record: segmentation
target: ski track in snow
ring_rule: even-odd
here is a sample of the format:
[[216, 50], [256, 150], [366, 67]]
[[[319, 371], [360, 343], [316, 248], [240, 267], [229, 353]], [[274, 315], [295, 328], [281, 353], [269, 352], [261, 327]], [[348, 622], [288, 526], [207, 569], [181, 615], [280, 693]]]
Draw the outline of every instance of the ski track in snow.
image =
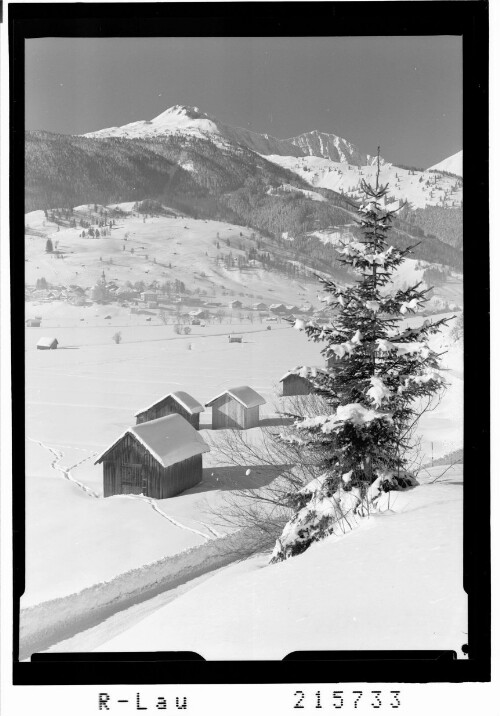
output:
[[197, 520], [197, 522], [201, 524], [215, 536], [213, 537], [219, 538], [225, 536], [224, 533], [219, 532], [204, 522], [200, 521], [202, 520]]
[[91, 497], [99, 498], [99, 495], [93, 490], [73, 477], [71, 471], [86, 461], [92, 458], [97, 453], [93, 453], [67, 468], [58, 465], [65, 455], [61, 451], [38, 440], [27, 438], [30, 440], [38, 444], [51, 453], [55, 457], [51, 464], [52, 468], [62, 473], [66, 479], [74, 484]]
[[142, 495], [137, 495], [130, 494], [126, 495], [121, 495], [128, 498], [141, 500], [150, 504], [153, 510], [154, 510], [176, 527], [192, 532], [204, 538], [205, 540], [210, 541], [212, 538], [208, 535], [194, 528], [192, 528], [174, 519], [161, 510], [156, 501], [152, 498]]

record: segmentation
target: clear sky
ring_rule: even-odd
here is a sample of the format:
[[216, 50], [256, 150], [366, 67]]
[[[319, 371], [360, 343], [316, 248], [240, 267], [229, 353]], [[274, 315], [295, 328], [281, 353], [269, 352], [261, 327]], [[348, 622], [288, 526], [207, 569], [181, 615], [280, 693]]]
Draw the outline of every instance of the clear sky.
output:
[[26, 40], [26, 128], [70, 134], [78, 134], [143, 119], [150, 119], [174, 104], [194, 105], [225, 123], [284, 138], [316, 129], [342, 136], [372, 155], [380, 143], [382, 156], [392, 162], [427, 167], [462, 149], [462, 45], [460, 36], [421, 37], [259, 38], [47, 38]]

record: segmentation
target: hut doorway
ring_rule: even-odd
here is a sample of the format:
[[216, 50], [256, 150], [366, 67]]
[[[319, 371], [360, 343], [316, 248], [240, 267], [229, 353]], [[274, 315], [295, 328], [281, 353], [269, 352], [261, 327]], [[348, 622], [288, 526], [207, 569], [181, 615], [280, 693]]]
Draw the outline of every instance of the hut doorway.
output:
[[142, 465], [137, 463], [125, 463], [120, 466], [121, 486], [121, 492], [124, 494], [135, 494], [146, 493], [147, 489], [147, 480], [145, 472], [142, 468]]

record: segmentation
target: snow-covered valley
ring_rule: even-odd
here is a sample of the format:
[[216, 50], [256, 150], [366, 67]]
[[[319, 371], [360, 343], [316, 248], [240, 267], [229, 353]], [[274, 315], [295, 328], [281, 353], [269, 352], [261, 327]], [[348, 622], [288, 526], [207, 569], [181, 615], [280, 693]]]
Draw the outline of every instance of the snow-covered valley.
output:
[[[42, 323], [26, 330], [26, 589], [21, 601], [21, 644], [23, 659], [38, 649], [82, 650], [99, 648], [133, 650], [143, 647], [133, 625], [151, 619], [163, 649], [178, 648], [196, 651], [207, 658], [279, 658], [295, 648], [398, 648], [398, 638], [430, 648], [457, 648], [463, 625], [463, 596], [455, 590], [461, 572], [457, 566], [459, 541], [442, 537], [448, 522], [455, 536], [460, 528], [461, 485], [439, 481], [396, 496], [391, 512], [372, 516], [349, 535], [316, 546], [297, 560], [267, 568], [268, 553], [228, 567], [228, 552], [219, 548], [245, 538], [217, 521], [228, 493], [269, 484], [276, 475], [267, 465], [239, 465], [221, 460], [216, 444], [225, 440], [225, 430], [211, 431], [210, 408], [201, 414], [200, 433], [214, 449], [203, 457], [203, 482], [175, 497], [161, 500], [135, 495], [103, 497], [102, 468], [94, 459], [135, 421], [135, 412], [171, 391], [185, 390], [203, 404], [231, 385], [249, 385], [266, 399], [259, 426], [247, 431], [250, 439], [261, 445], [266, 428], [281, 424], [280, 377], [295, 365], [323, 366], [320, 344], [311, 342], [270, 310], [271, 304], [288, 304], [288, 312], [312, 311], [321, 317], [317, 280], [309, 273], [294, 278], [257, 264], [243, 267], [218, 258], [219, 253], [243, 257], [256, 240], [247, 227], [188, 218], [172, 211], [170, 216], [140, 215], [130, 203], [107, 207], [119, 217], [110, 234], [97, 238], [81, 237], [81, 228], [56, 226], [40, 210], [26, 215], [26, 283], [32, 287], [43, 276], [50, 288], [28, 294], [24, 315]], [[370, 631], [365, 645], [360, 624], [369, 617], [360, 601], [347, 629], [348, 589], [338, 592], [339, 610], [327, 630], [318, 628], [338, 587], [333, 572], [316, 616], [302, 607], [310, 601], [326, 560], [338, 562], [342, 571], [350, 569], [354, 550], [369, 554], [370, 535], [380, 535], [373, 568], [379, 569], [378, 560], [388, 564], [386, 540], [400, 540], [421, 565], [433, 539], [441, 545], [422, 587], [409, 594], [410, 576], [396, 564], [397, 578], [391, 581], [387, 566], [383, 572], [387, 601], [394, 615], [394, 631]], [[443, 352], [448, 391], [433, 412], [425, 414], [419, 426], [423, 464], [462, 447], [463, 368], [461, 343], [453, 343], [449, 329], [435, 340], [435, 349]], [[168, 321], [154, 301], [92, 300], [90, 286], [98, 286], [103, 271], [108, 285], [123, 286], [128, 282], [186, 284], [199, 305], [210, 304], [211, 320], [195, 322], [168, 298]], [[445, 311], [462, 305], [461, 275], [451, 273], [436, 292]], [[192, 631], [183, 631], [183, 611], [199, 588], [206, 605]], [[400, 287], [421, 279], [426, 264], [410, 260], [395, 278]], [[37, 343], [42, 336], [55, 336], [59, 343], [56, 351], [37, 351]], [[163, 609], [171, 610], [179, 633], [164, 629]], [[418, 545], [411, 535], [429, 522], [429, 536]], [[304, 566], [304, 590], [287, 602]], [[276, 595], [271, 609], [262, 608], [267, 588]], [[188, 334], [176, 330], [181, 315], [190, 322]], [[352, 584], [357, 584], [370, 567], [362, 562]], [[75, 207], [78, 216], [93, 216], [92, 206]], [[213, 594], [222, 588], [229, 597], [218, 604]], [[280, 599], [288, 604], [281, 620], [276, 618]], [[233, 624], [244, 616], [248, 626], [240, 633]], [[422, 628], [423, 614], [434, 614], [428, 630]], [[453, 619], [436, 628], [447, 607]], [[407, 325], [419, 325], [424, 316], [405, 318]], [[286, 640], [286, 614], [295, 625]], [[337, 634], [335, 643], [326, 647], [326, 634]], [[56, 251], [45, 252], [47, 238], [53, 241]], [[227, 334], [238, 334], [242, 342], [230, 343]], [[394, 597], [401, 588], [408, 601]], [[447, 473], [461, 479], [458, 467]], [[229, 632], [222, 624], [226, 615]]]

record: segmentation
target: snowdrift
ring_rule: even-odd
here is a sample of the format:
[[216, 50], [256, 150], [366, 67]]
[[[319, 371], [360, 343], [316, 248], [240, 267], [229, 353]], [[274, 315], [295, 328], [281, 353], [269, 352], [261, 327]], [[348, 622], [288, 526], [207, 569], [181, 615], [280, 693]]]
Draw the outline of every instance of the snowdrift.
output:
[[238, 558], [238, 548], [249, 536], [244, 530], [211, 541], [157, 561], [126, 572], [108, 581], [102, 582], [61, 598], [51, 600], [20, 610], [20, 659], [26, 659], [33, 653], [47, 648], [50, 644], [68, 637], [99, 622], [117, 612], [189, 580], [228, 564]]

